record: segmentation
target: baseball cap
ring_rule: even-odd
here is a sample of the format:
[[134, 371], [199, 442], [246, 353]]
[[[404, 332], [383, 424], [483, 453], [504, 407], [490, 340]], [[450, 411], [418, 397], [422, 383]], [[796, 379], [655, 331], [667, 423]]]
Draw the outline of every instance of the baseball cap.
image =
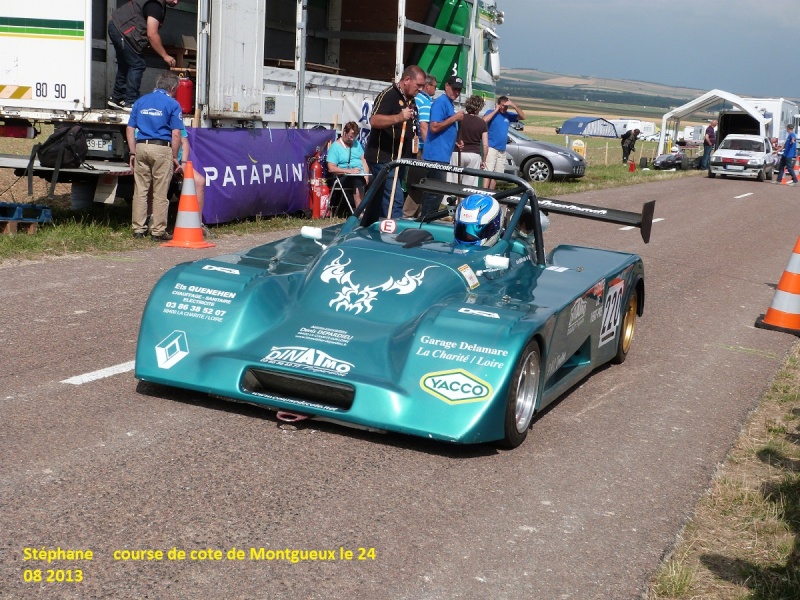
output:
[[451, 88], [455, 88], [462, 89], [463, 87], [463, 79], [458, 76], [451, 76], [447, 81]]

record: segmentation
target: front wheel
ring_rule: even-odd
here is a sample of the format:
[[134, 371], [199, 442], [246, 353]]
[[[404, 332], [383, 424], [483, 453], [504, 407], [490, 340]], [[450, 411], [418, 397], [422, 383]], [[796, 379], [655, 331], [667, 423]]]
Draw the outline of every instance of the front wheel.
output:
[[757, 181], [762, 182], [766, 179], [765, 170], [766, 169], [760, 169], [757, 175]]
[[526, 179], [533, 183], [549, 181], [552, 177], [552, 167], [548, 161], [542, 157], [534, 156], [525, 162], [522, 169], [522, 173]]
[[532, 341], [526, 346], [516, 367], [513, 374], [507, 400], [504, 423], [505, 435], [500, 444], [509, 450], [518, 447], [525, 439], [538, 403], [541, 375], [541, 356], [538, 342]]
[[625, 313], [622, 320], [617, 346], [617, 352], [612, 362], [616, 364], [620, 364], [624, 362], [632, 343], [634, 335], [637, 316], [638, 302], [638, 296], [636, 288], [633, 288], [628, 298], [625, 308]]

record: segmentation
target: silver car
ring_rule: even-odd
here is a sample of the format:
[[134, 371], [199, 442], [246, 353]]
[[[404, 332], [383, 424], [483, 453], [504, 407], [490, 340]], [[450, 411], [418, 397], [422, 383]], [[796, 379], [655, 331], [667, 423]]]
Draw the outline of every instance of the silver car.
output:
[[534, 140], [517, 131], [509, 130], [506, 152], [520, 172], [522, 177], [534, 183], [547, 181], [554, 179], [578, 178], [585, 176], [586, 164], [585, 159], [578, 154], [558, 145]]

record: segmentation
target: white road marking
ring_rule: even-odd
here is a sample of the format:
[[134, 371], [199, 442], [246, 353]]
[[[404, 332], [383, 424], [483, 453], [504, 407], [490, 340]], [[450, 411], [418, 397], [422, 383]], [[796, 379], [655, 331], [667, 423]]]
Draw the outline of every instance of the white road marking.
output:
[[135, 365], [135, 361], [128, 361], [130, 362], [123, 363], [96, 371], [72, 377], [61, 381], [61, 383], [66, 383], [75, 385], [79, 385], [118, 374], [127, 372], [133, 370]]
[[740, 199], [754, 194], [751, 192], [749, 193], [742, 194], [738, 196], [735, 196], [734, 199]]
[[[632, 230], [637, 228], [633, 226], [624, 226], [626, 227], [622, 227], [618, 230], [623, 231], [627, 231]], [[665, 220], [663, 219], [665, 218], [655, 218], [657, 219], [653, 219], [652, 223], [654, 223]]]

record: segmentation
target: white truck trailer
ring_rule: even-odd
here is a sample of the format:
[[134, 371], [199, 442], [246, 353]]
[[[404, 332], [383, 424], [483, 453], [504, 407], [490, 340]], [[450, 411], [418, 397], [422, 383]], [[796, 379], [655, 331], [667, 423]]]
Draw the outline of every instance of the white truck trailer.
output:
[[[352, 119], [362, 126], [362, 140], [368, 133], [368, 114], [375, 96], [408, 65], [417, 64], [443, 81], [452, 73], [464, 77], [465, 91], [492, 97], [500, 71], [496, 27], [504, 18], [493, 0], [400, 0], [379, 9], [370, 0], [185, 0], [169, 10], [160, 36], [168, 52], [180, 58], [178, 68], [194, 83], [194, 104], [184, 115], [192, 144], [193, 157], [206, 171], [206, 206], [235, 197], [245, 205], [236, 215], [285, 213], [306, 191], [307, 172], [301, 159], [287, 162], [285, 148], [292, 147], [300, 157], [313, 153], [321, 138], [332, 139], [331, 130]], [[116, 68], [113, 46], [107, 41], [106, 28], [111, 13], [125, 0], [39, 0], [25, 3], [4, 3], [0, 10], [0, 135], [25, 137], [45, 124], [81, 124], [89, 141], [89, 158], [81, 168], [61, 170], [59, 181], [73, 183], [73, 202], [97, 201], [112, 202], [116, 196], [130, 196], [132, 184], [127, 162], [128, 151], [124, 133], [128, 113], [107, 108]], [[158, 55], [150, 54], [141, 90], [145, 94], [165, 65]], [[29, 156], [0, 155], [0, 167], [25, 173]], [[50, 180], [54, 172], [33, 161], [33, 174]], [[210, 222], [218, 222], [221, 216], [204, 212]], [[275, 202], [276, 195], [296, 200]]]
[[777, 138], [782, 145], [787, 135], [786, 125], [794, 123], [795, 116], [800, 112], [796, 103], [782, 98], [743, 98], [742, 100], [756, 113], [760, 115], [765, 122], [761, 123], [739, 107], [720, 111], [718, 118], [718, 125], [717, 146], [729, 133], [735, 133], [757, 135], [761, 137]]

